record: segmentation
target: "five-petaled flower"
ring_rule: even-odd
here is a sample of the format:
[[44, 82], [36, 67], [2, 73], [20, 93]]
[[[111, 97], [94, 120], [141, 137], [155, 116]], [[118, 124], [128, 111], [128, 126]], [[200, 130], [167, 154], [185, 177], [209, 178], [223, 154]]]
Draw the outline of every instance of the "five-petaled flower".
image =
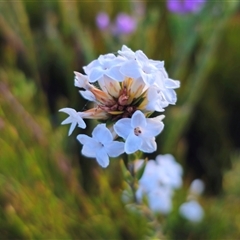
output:
[[149, 153], [156, 151], [157, 146], [155, 140], [155, 136], [159, 134], [163, 129], [164, 125], [159, 118], [155, 118], [147, 119], [142, 112], [138, 110], [133, 114], [131, 118], [125, 118], [121, 119], [115, 123], [114, 128], [115, 132], [121, 137], [126, 140], [125, 145], [125, 152], [128, 154], [134, 153], [138, 150]]
[[81, 113], [75, 112], [77, 111], [71, 108], [62, 108], [64, 109], [60, 109], [59, 111], [64, 112], [70, 115], [69, 116], [69, 117], [62, 122], [62, 124], [67, 124], [71, 123], [71, 127], [70, 127], [68, 135], [72, 135], [71, 134], [76, 126], [78, 125], [79, 127], [84, 129], [85, 127], [86, 129], [86, 125], [81, 116]]
[[84, 155], [91, 158], [96, 158], [96, 159], [99, 164], [100, 165], [105, 168], [109, 165], [109, 157], [116, 157], [123, 153], [124, 151], [124, 143], [122, 142], [117, 141], [113, 141], [113, 137], [110, 131], [106, 126], [105, 124], [100, 124], [95, 127], [95, 128], [92, 133], [92, 138], [84, 134], [80, 134], [76, 137], [82, 145], [83, 143], [82, 154]]

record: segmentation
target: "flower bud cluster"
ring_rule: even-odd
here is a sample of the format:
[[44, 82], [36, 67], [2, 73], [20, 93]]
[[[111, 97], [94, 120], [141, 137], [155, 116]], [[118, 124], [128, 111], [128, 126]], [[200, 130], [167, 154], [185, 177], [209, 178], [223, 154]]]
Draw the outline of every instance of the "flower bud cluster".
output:
[[[64, 108], [59, 111], [69, 114], [68, 118], [61, 123], [64, 124], [71, 124], [69, 135], [71, 134], [75, 127], [86, 128], [86, 125], [83, 119], [97, 119], [104, 123], [96, 127], [93, 131], [92, 138], [82, 134], [76, 138], [84, 145], [82, 151], [83, 155], [96, 158], [98, 162], [102, 167], [106, 167], [109, 162], [109, 157], [114, 157], [118, 156], [124, 152], [128, 154], [136, 152], [138, 150], [149, 153], [156, 151], [157, 147], [155, 138], [163, 129], [164, 125], [162, 121], [164, 117], [162, 114], [154, 118], [149, 118], [153, 112], [163, 112], [166, 107], [171, 104], [175, 104], [177, 99], [175, 91], [180, 85], [179, 81], [170, 79], [164, 67], [164, 62], [150, 59], [140, 50], [135, 52], [124, 45], [117, 55], [111, 54], [100, 55], [98, 59], [94, 60], [83, 68], [85, 75], [75, 71], [75, 86], [81, 89], [80, 93], [82, 97], [94, 103], [94, 107], [88, 110], [82, 112], [78, 112], [74, 109], [70, 108]], [[96, 150], [93, 154], [91, 148], [93, 144]]]

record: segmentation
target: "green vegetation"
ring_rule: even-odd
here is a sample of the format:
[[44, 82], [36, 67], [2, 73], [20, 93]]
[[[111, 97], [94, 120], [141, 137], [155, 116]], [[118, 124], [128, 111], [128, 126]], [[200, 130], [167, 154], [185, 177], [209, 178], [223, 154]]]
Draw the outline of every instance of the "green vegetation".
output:
[[[239, 6], [238, 1], [208, 1], [201, 13], [185, 15], [170, 14], [163, 1], [150, 1], [142, 2], [146, 12], [140, 17], [136, 31], [130, 35], [116, 37], [106, 32], [102, 32], [95, 26], [95, 17], [99, 11], [107, 11], [113, 20], [118, 12], [133, 14], [134, 8], [131, 1], [96, 2], [88, 1], [44, 1], [0, 1], [0, 239], [177, 239], [238, 239], [240, 235], [240, 215], [237, 210], [240, 203], [240, 174], [240, 154], [234, 154], [240, 146], [239, 133], [239, 120], [240, 88], [239, 79], [240, 70], [238, 66], [240, 53], [239, 42], [240, 33]], [[148, 215], [136, 210], [131, 212], [121, 201], [122, 190], [124, 186], [120, 163], [115, 158], [107, 169], [102, 169], [91, 159], [86, 159], [79, 155], [81, 147], [75, 139], [76, 133], [67, 138], [67, 127], [59, 124], [66, 117], [57, 110], [66, 106], [82, 110], [86, 104], [73, 86], [73, 71], [82, 71], [82, 67], [86, 65], [100, 54], [117, 51], [124, 43], [134, 50], [141, 49], [152, 59], [165, 60], [165, 65], [170, 77], [181, 81], [181, 87], [177, 92], [179, 99], [176, 106], [169, 107], [165, 114], [164, 122], [166, 126], [159, 139], [158, 151], [152, 158], [159, 154], [172, 153], [185, 169], [184, 188], [175, 194], [175, 206], [172, 214], [166, 217], [157, 216], [158, 223], [152, 221]], [[202, 178], [206, 184], [206, 193], [201, 197], [200, 201], [205, 211], [205, 219], [199, 224], [195, 225], [184, 220], [178, 215], [178, 207], [185, 199], [187, 188], [192, 179], [197, 177]]]

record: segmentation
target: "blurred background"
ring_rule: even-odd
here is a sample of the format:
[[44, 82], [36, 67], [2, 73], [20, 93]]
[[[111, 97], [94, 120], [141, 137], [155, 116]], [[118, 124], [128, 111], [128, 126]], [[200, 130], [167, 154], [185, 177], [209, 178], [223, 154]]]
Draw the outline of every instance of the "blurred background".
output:
[[[188, 1], [157, 1], [63, 1], [59, 0], [47, 1], [10, 0], [0, 2], [0, 204], [0, 239], [153, 239], [157, 231], [161, 231], [163, 239], [240, 239], [240, 214], [237, 210], [240, 204], [240, 110], [240, 4], [236, 1]], [[177, 90], [178, 100], [176, 106], [170, 106], [165, 112], [165, 129], [158, 139], [158, 151], [146, 157], [153, 159], [159, 154], [172, 153], [184, 169], [184, 186], [176, 195], [175, 204], [172, 213], [166, 216], [158, 216], [159, 225], [153, 227], [145, 216], [135, 211], [129, 211], [121, 200], [123, 180], [118, 160], [112, 160], [108, 169], [101, 169], [94, 160], [83, 158], [80, 153], [81, 147], [75, 137], [83, 130], [77, 129], [72, 136], [67, 137], [68, 126], [59, 126], [66, 115], [58, 112], [59, 108], [70, 107], [82, 111], [90, 106], [82, 99], [73, 83], [74, 76], [73, 71], [83, 72], [82, 68], [101, 54], [116, 53], [124, 43], [134, 51], [141, 49], [150, 59], [164, 60], [170, 78], [181, 81], [181, 88]], [[205, 212], [204, 220], [198, 224], [185, 221], [178, 214], [178, 208], [185, 195], [191, 181], [197, 177], [205, 182], [205, 191], [199, 200]]]

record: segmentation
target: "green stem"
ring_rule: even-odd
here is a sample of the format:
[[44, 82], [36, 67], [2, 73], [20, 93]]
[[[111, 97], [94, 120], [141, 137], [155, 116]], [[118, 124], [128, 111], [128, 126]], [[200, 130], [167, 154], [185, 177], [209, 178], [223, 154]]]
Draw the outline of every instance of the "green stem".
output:
[[136, 186], [136, 178], [134, 168], [134, 162], [128, 162], [128, 170], [130, 173], [132, 177], [131, 180], [131, 182], [129, 182], [129, 187], [130, 185], [133, 195], [133, 199], [135, 203], [138, 203], [136, 196], [137, 187]]

